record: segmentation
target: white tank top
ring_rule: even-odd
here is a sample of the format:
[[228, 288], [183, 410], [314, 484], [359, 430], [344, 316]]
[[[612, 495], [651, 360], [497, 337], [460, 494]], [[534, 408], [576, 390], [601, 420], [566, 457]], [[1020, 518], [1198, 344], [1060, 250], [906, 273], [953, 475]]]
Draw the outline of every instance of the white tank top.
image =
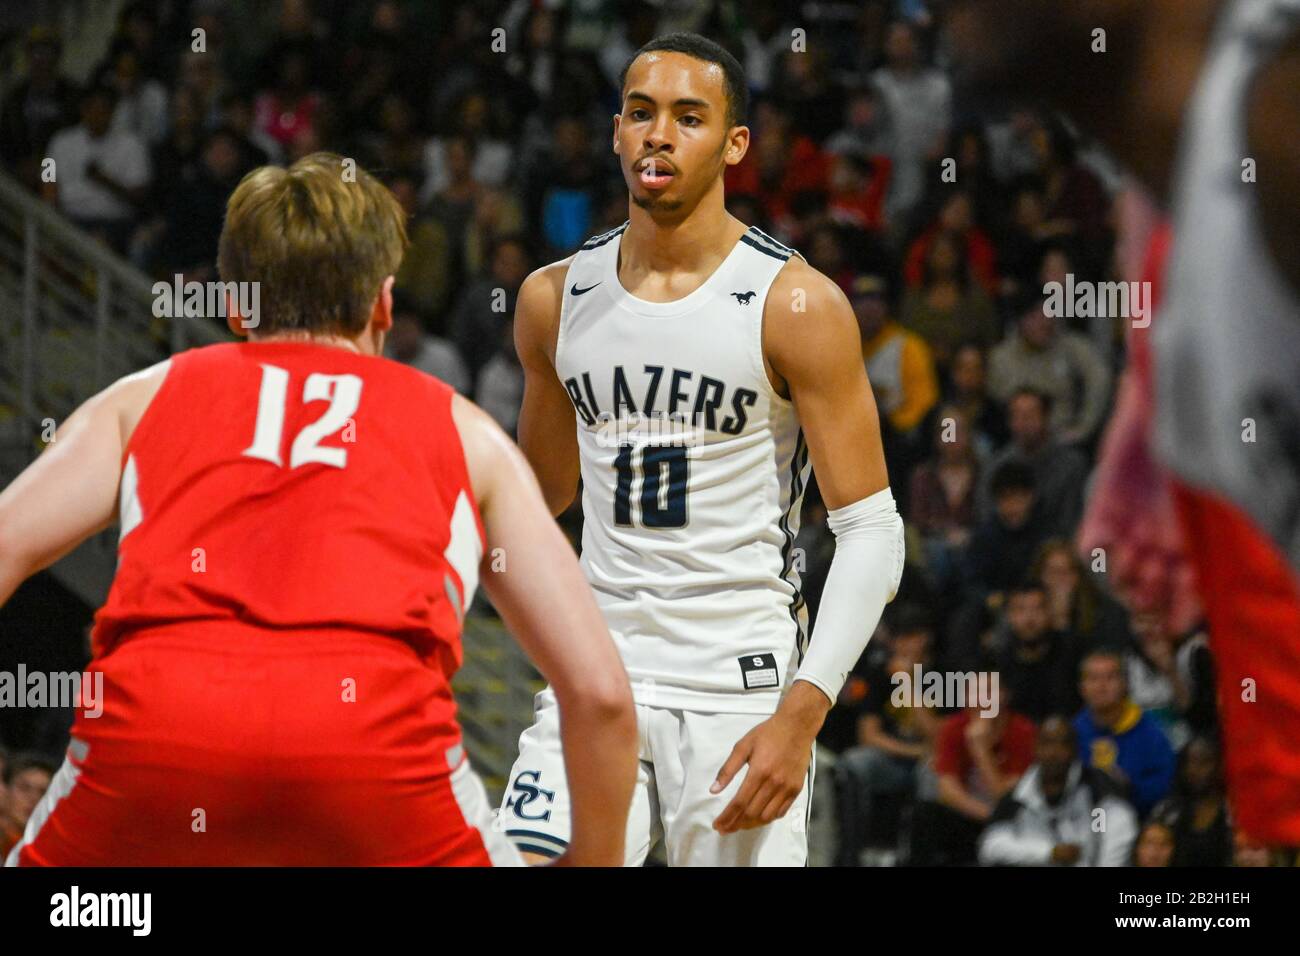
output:
[[[1250, 156], [1246, 130], [1250, 83], [1284, 41], [1300, 27], [1300, 0], [1237, 0], [1223, 9], [1184, 129], [1174, 207], [1174, 229], [1166, 295], [1155, 330], [1157, 417], [1156, 438], [1159, 455], [1188, 483], [1226, 495], [1245, 509], [1277, 542], [1294, 567], [1300, 569], [1300, 300], [1273, 263], [1258, 217], [1258, 187], [1242, 181], [1243, 160]], [[1253, 419], [1255, 442], [1242, 440], [1251, 427], [1242, 420]]]
[[766, 713], [774, 711], [805, 650], [806, 612], [799, 590], [799, 560], [794, 551], [802, 496], [811, 466], [792, 402], [775, 393], [765, 371], [761, 335], [764, 303], [771, 284], [794, 251], [751, 227], [707, 281], [683, 299], [659, 304], [642, 300], [625, 291], [616, 273], [625, 224], [584, 244], [567, 269], [555, 364], [576, 411], [584, 520], [581, 562], [629, 673], [637, 702], [696, 711]]

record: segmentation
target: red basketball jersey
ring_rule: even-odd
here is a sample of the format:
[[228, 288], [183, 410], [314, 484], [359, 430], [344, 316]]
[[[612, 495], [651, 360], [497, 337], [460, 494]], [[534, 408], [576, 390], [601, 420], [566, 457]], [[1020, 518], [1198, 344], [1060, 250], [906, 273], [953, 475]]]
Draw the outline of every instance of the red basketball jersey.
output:
[[447, 709], [439, 715], [455, 720], [448, 683], [461, 662], [461, 618], [473, 595], [485, 539], [451, 410], [452, 388], [433, 378], [389, 360], [307, 342], [219, 344], [178, 354], [125, 449], [120, 497], [120, 562], [107, 603], [98, 614], [92, 642], [96, 656], [108, 654], [122, 639], [177, 625], [217, 641], [232, 628], [259, 632], [330, 631], [378, 635], [405, 642], [439, 675]]

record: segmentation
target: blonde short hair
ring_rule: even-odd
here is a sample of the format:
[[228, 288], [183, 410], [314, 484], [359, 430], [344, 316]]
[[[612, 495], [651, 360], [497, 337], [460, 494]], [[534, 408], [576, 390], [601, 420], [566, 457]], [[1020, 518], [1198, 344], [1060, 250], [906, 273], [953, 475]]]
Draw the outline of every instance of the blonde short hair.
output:
[[407, 247], [406, 214], [389, 189], [362, 168], [336, 154], [317, 151], [286, 168], [265, 165], [245, 175], [229, 199], [219, 244], [218, 265], [223, 282], [259, 282], [259, 321], [255, 331], [262, 336], [285, 330], [354, 336], [365, 330], [373, 303], [385, 278], [397, 272]]

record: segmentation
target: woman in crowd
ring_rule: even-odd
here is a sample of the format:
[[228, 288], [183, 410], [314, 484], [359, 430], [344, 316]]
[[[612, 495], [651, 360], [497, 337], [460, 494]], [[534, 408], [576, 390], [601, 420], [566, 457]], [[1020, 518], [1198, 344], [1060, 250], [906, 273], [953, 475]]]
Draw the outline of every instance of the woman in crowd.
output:
[[972, 282], [963, 243], [951, 232], [939, 232], [931, 240], [924, 262], [921, 287], [907, 290], [902, 310], [902, 323], [923, 337], [932, 347], [937, 364], [944, 370], [948, 368], [958, 345], [971, 338], [988, 347], [1000, 338], [999, 321], [993, 305], [978, 283]]

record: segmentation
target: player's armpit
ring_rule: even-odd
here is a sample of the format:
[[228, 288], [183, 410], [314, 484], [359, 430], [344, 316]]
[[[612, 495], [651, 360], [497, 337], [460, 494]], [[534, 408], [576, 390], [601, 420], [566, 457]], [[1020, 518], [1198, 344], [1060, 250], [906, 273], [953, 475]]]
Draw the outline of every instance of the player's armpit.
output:
[[800, 259], [791, 259], [772, 285], [765, 304], [763, 336], [764, 353], [776, 377], [772, 384], [794, 401], [823, 500], [829, 510], [856, 502], [888, 486], [878, 415], [861, 352], [861, 341], [857, 322], [847, 298], [833, 282]]
[[516, 349], [525, 377], [524, 393], [518, 424], [519, 445], [538, 478], [550, 514], [559, 515], [573, 500], [578, 486], [579, 462], [574, 408], [555, 370], [555, 355], [563, 296], [563, 284], [569, 264], [568, 259], [547, 266], [531, 274], [521, 286], [515, 313], [514, 332]]
[[4, 603], [27, 577], [49, 566], [87, 538], [109, 526], [115, 518], [124, 443], [119, 422], [118, 385], [89, 399], [58, 429], [48, 447], [0, 495], [0, 604]]
[[484, 587], [508, 628], [551, 685], [562, 715], [562, 739], [572, 806], [572, 834], [565, 863], [621, 866], [637, 758], [636, 722], [627, 674], [569, 543], [547, 512], [537, 481], [522, 454], [489, 416], [464, 398], [454, 396], [452, 409], [487, 535], [487, 555], [504, 556], [504, 563], [486, 558], [480, 570]]

